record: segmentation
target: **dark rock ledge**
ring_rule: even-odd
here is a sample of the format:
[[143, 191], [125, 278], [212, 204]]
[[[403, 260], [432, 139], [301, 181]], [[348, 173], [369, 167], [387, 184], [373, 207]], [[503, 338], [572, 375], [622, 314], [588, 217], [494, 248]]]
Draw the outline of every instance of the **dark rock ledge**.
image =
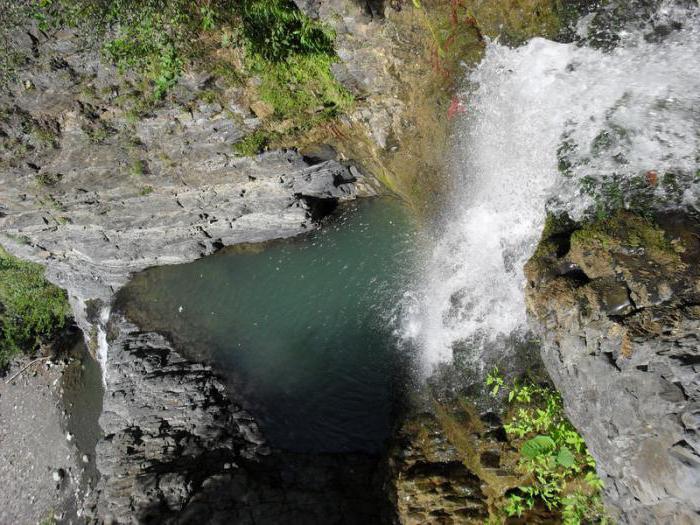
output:
[[114, 316], [110, 322], [110, 329], [115, 336], [109, 347], [108, 372], [105, 378], [106, 393], [100, 422], [104, 435], [96, 450], [97, 466], [101, 474], [96, 509], [92, 509], [93, 516], [109, 522], [152, 521], [166, 521], [173, 518], [187, 506], [192, 496], [213, 478], [236, 466], [241, 459], [249, 460], [269, 452], [253, 418], [230, 402], [223, 386], [208, 366], [184, 360], [161, 335], [141, 331], [124, 319]]
[[383, 478], [376, 458], [360, 454], [322, 455], [291, 454], [269, 448], [253, 418], [230, 399], [229, 394], [208, 366], [184, 360], [160, 334], [142, 331], [117, 314], [109, 322], [110, 341], [103, 412], [100, 421], [105, 435], [97, 447], [96, 458], [101, 477], [96, 492], [86, 506], [86, 516], [98, 522], [117, 523], [201, 523], [272, 524], [361, 524], [386, 522], [381, 483]]

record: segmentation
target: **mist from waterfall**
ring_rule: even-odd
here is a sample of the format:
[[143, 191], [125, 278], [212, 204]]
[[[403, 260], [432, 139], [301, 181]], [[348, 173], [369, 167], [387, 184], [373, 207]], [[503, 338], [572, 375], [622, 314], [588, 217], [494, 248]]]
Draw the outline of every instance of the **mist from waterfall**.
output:
[[[471, 348], [471, 360], [479, 364], [484, 345], [511, 335], [527, 333], [523, 267], [535, 249], [548, 211], [566, 212], [578, 220], [595, 210], [601, 195], [596, 193], [631, 187], [653, 177], [646, 191], [661, 203], [675, 196], [675, 204], [697, 207], [700, 145], [700, 22], [698, 5], [682, 8], [664, 2], [644, 23], [629, 24], [615, 35], [618, 40], [613, 49], [592, 48], [587, 37], [595, 21], [591, 15], [581, 20], [577, 28], [580, 42], [567, 44], [536, 38], [515, 49], [489, 41], [482, 63], [468, 77], [469, 89], [461, 95], [467, 112], [457, 126], [457, 147], [453, 161], [454, 196], [430, 250], [419, 263], [423, 273], [417, 288], [406, 294], [406, 305], [400, 332], [403, 339], [418, 348], [425, 371], [429, 371], [438, 363], [451, 361], [455, 345]], [[655, 183], [657, 178], [673, 172], [673, 184]], [[618, 197], [625, 207], [631, 204], [624, 195]], [[686, 177], [684, 186], [679, 189], [678, 178]]]

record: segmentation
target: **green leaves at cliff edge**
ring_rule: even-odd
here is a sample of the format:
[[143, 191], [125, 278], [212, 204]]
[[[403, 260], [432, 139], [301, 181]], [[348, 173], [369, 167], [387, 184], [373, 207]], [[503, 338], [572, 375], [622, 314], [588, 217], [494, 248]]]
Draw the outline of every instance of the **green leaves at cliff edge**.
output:
[[535, 459], [536, 457], [550, 454], [556, 447], [556, 443], [548, 436], [539, 435], [523, 443], [521, 450], [521, 455], [528, 459]]
[[504, 428], [511, 444], [517, 447], [521, 453], [517, 468], [523, 483], [514, 491], [508, 494], [500, 505], [500, 512], [506, 517], [521, 516], [539, 506], [560, 514], [565, 525], [578, 525], [582, 523], [607, 523], [600, 495], [602, 483], [595, 470], [595, 462], [587, 450], [584, 440], [564, 415], [562, 399], [558, 393], [550, 387], [527, 381], [508, 382], [495, 367], [487, 376], [485, 382], [491, 396], [505, 400], [508, 406]]

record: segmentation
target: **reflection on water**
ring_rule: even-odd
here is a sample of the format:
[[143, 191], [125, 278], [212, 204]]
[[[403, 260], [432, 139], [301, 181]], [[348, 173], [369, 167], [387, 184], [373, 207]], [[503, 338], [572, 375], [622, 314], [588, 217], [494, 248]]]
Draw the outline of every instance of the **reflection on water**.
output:
[[394, 351], [391, 323], [407, 278], [415, 239], [413, 224], [400, 204], [388, 199], [359, 201], [346, 207], [321, 230], [296, 239], [227, 250], [187, 265], [155, 268], [139, 274], [121, 294], [118, 306], [142, 327], [168, 333], [187, 357], [211, 360], [245, 401], [260, 423], [272, 445], [291, 451], [312, 452], [379, 451], [389, 433], [394, 389], [399, 386], [399, 356]]

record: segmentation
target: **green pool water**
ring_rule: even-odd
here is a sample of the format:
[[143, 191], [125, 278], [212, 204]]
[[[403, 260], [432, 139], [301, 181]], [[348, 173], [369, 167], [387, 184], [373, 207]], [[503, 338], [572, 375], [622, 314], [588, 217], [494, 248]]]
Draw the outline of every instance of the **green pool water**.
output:
[[187, 357], [207, 360], [221, 373], [246, 408], [253, 413], [273, 446], [295, 452], [378, 452], [389, 435], [393, 408], [403, 381], [402, 358], [394, 343], [393, 320], [411, 276], [412, 256], [416, 243], [415, 224], [401, 204], [391, 199], [371, 199], [343, 206], [317, 231], [292, 239], [226, 250], [190, 264], [155, 268], [141, 273], [120, 293], [119, 308], [144, 328], [167, 333]]

